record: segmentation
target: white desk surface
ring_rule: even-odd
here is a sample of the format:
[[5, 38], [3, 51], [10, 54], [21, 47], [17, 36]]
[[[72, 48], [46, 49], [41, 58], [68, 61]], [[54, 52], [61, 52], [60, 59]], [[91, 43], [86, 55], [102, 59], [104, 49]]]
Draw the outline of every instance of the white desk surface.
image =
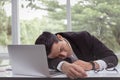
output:
[[[96, 73], [93, 71], [87, 71], [88, 77], [120, 77], [120, 65], [119, 65], [115, 68], [119, 71], [118, 72], [114, 71], [108, 71], [104, 70], [97, 73]], [[10, 67], [0, 67], [0, 77], [25, 77], [29, 77], [27, 76], [19, 75], [15, 75], [13, 76], [12, 74], [12, 70], [11, 72]], [[59, 77], [64, 78], [67, 76], [65, 74], [61, 74], [54, 77], [58, 77], [61, 78]], [[36, 77], [34, 76], [29, 76], [30, 77]]]

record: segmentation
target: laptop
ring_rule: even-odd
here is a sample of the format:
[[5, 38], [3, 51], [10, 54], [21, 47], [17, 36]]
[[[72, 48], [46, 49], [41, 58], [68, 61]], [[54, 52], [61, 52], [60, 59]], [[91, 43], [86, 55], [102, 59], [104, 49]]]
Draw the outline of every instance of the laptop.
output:
[[10, 59], [10, 63], [12, 68], [12, 71], [13, 75], [20, 75], [27, 76], [42, 77], [54, 77], [63, 73], [56, 72], [49, 69], [48, 66], [47, 57], [45, 47], [44, 45], [8, 45], [8, 50]]

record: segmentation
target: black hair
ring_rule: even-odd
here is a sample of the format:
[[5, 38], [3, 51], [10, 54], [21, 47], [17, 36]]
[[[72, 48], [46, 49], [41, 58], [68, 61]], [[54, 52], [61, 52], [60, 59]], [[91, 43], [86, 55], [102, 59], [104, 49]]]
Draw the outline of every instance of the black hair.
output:
[[53, 34], [49, 32], [44, 32], [36, 39], [35, 43], [36, 45], [43, 44], [44, 44], [46, 48], [46, 52], [48, 56], [49, 54], [51, 51], [51, 50], [53, 43], [57, 43], [59, 41], [55, 34]]

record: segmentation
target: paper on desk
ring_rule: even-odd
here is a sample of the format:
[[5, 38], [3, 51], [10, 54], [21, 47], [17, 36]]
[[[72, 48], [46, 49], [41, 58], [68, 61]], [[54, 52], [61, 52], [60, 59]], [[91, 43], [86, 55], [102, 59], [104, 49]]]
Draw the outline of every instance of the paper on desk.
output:
[[[117, 71], [107, 71], [107, 70], [100, 71], [96, 73], [92, 69], [91, 71], [87, 71], [87, 75], [88, 75], [88, 77], [120, 77], [120, 65], [118, 65], [116, 66]], [[118, 71], [118, 72], [117, 71]]]
[[[93, 71], [87, 71], [88, 78], [89, 77], [120, 77], [120, 73], [118, 73], [114, 71], [109, 71], [103, 70], [105, 71], [101, 71], [97, 73], [96, 73]], [[63, 78], [68, 77], [64, 74], [60, 74], [62, 75], [53, 76], [56, 77]]]

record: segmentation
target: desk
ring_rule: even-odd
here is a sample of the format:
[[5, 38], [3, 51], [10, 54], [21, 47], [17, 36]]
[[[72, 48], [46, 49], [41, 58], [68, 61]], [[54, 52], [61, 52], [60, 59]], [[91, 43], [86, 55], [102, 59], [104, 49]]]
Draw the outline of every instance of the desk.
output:
[[[87, 78], [79, 79], [81, 78], [75, 80], [120, 80], [120, 66], [118, 66], [116, 67], [119, 73], [118, 73], [114, 71], [104, 71], [106, 70], [102, 71], [98, 72], [99, 73], [94, 73], [94, 71], [89, 71], [87, 72], [88, 76]], [[71, 80], [64, 75], [65, 74], [61, 75], [57, 76], [58, 77], [50, 78], [46, 78], [36, 77], [30, 76], [32, 77], [24, 76], [19, 77], [21, 76], [12, 76], [11, 72], [12, 73], [11, 71], [1, 71], [0, 74], [0, 80]]]
[[[0, 80], [72, 80], [68, 78], [30, 78], [26, 77], [28, 78], [15, 77], [0, 77]], [[89, 77], [91, 78], [87, 78], [79, 79], [81, 78], [77, 79], [74, 80], [120, 80], [120, 77], [118, 78], [111, 77], [113, 78], [105, 77], [97, 77], [93, 78], [95, 77]]]

